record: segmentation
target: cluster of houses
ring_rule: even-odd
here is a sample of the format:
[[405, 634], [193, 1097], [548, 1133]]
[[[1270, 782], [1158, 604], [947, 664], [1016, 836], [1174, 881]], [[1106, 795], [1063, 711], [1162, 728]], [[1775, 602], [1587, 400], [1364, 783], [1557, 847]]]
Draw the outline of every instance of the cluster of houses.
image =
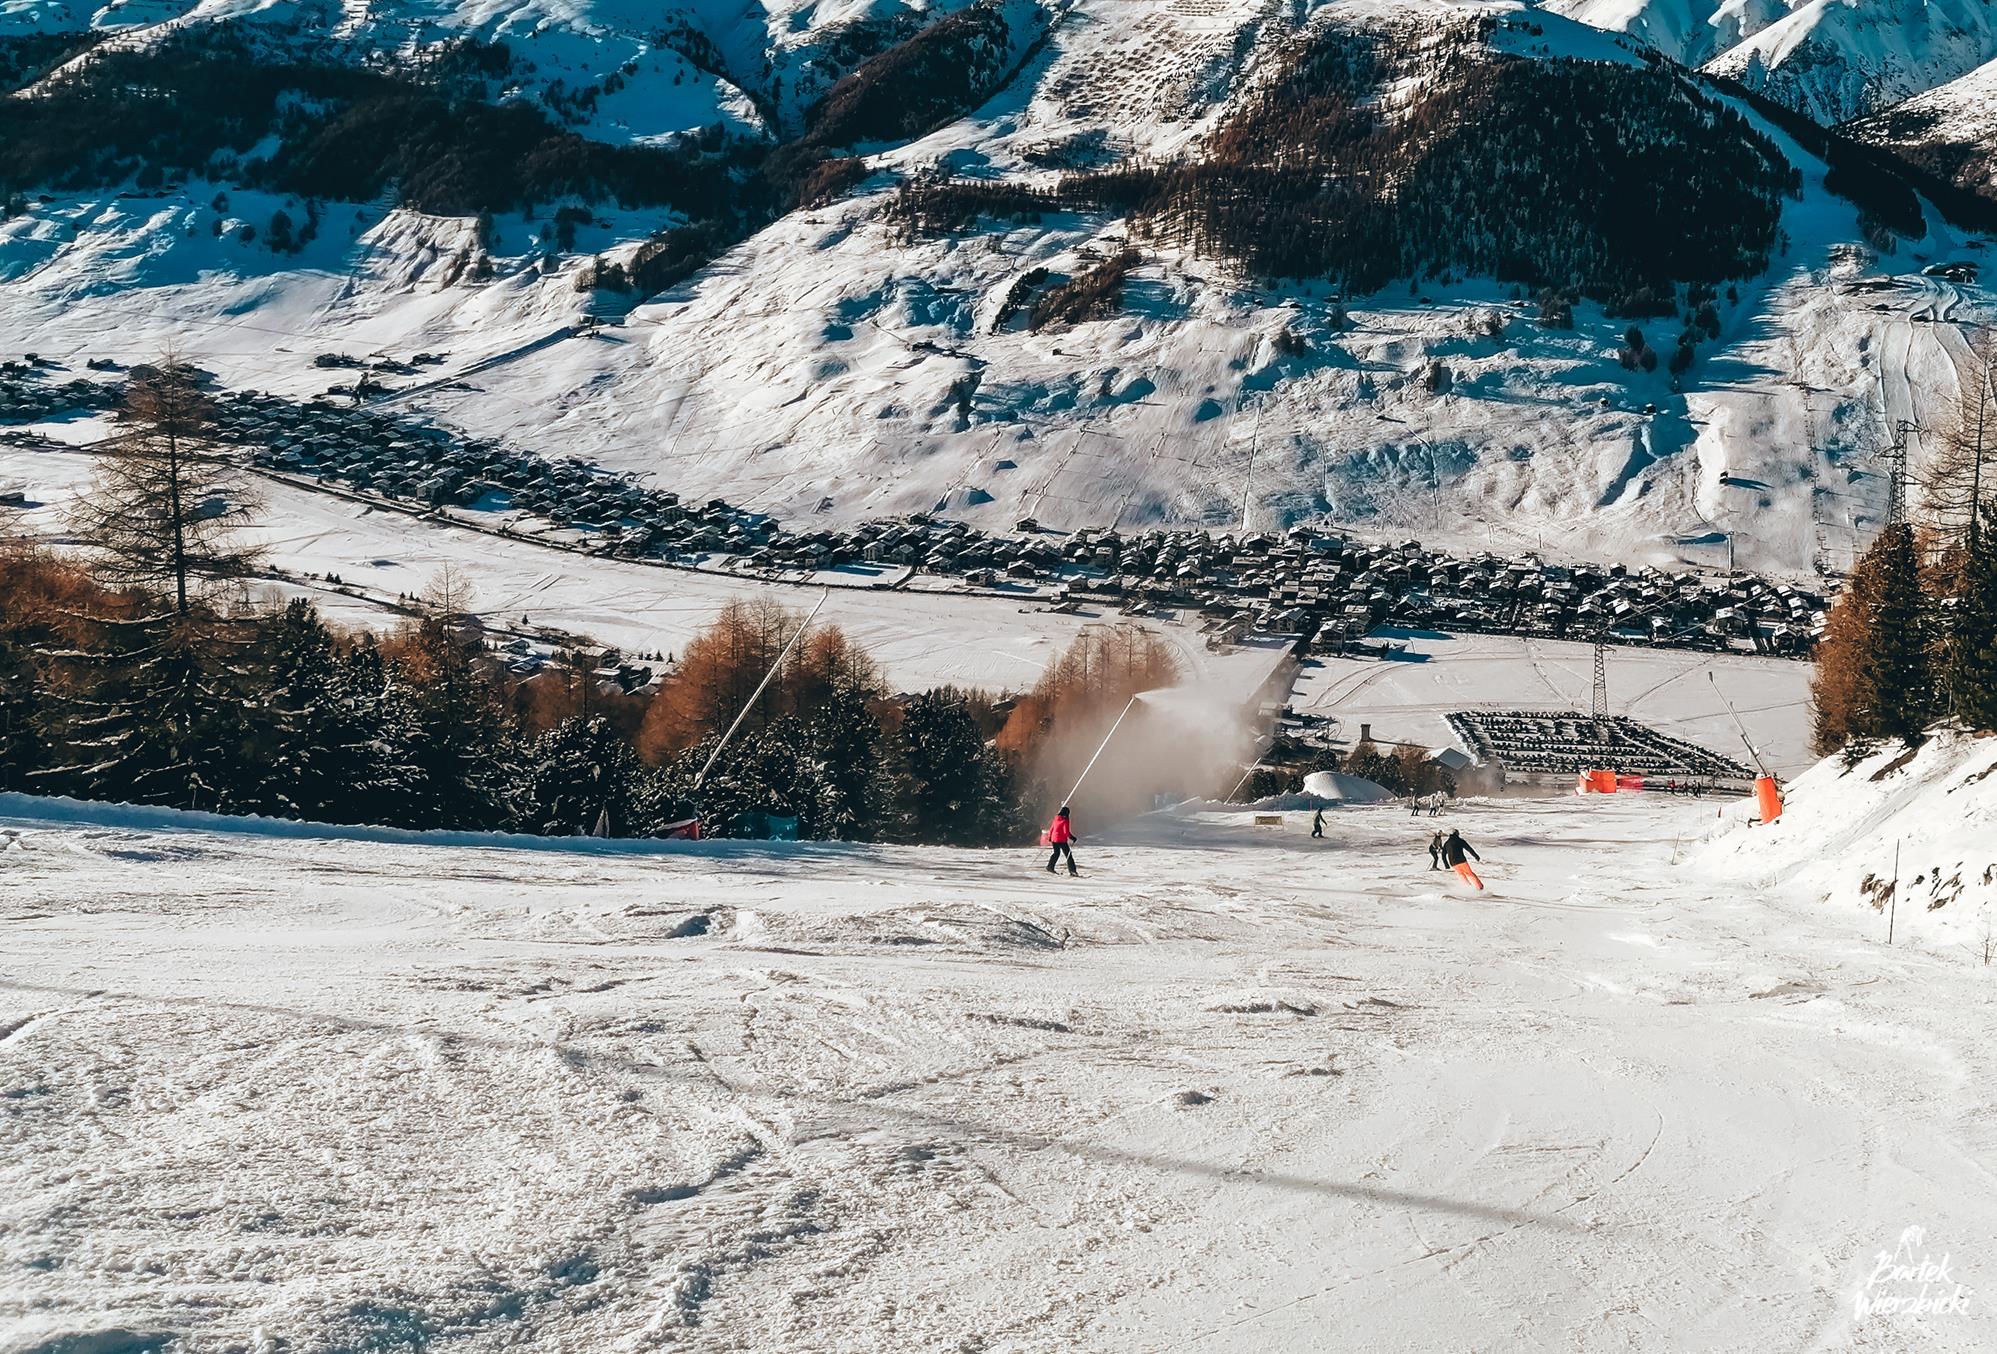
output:
[[[1800, 655], [1810, 650], [1829, 604], [1820, 593], [1751, 575], [1548, 564], [1537, 558], [1453, 557], [1420, 544], [1363, 544], [1300, 525], [1281, 533], [1215, 533], [1204, 529], [1048, 531], [1029, 518], [1001, 534], [922, 514], [849, 526], [794, 530], [716, 498], [700, 504], [573, 460], [553, 460], [357, 403], [306, 402], [243, 391], [212, 394], [214, 438], [241, 447], [263, 469], [314, 478], [413, 506], [524, 513], [560, 529], [549, 539], [594, 553], [670, 563], [723, 562], [737, 572], [774, 577], [871, 566], [926, 571], [977, 588], [1039, 598], [1056, 605], [1109, 605], [1133, 614], [1168, 610], [1201, 612], [1216, 647], [1258, 634], [1302, 635], [1317, 651], [1348, 652], [1381, 647], [1378, 629], [1395, 626], [1472, 630]], [[53, 381], [46, 362], [0, 364], [0, 419], [16, 420], [116, 403], [121, 388], [112, 382]]]
[[922, 514], [849, 526], [794, 530], [718, 499], [696, 504], [576, 461], [553, 461], [374, 410], [237, 392], [217, 400], [216, 437], [245, 446], [259, 466], [341, 482], [352, 489], [423, 505], [523, 512], [578, 534], [569, 543], [603, 554], [675, 563], [724, 556], [742, 573], [777, 575], [871, 566], [908, 568], [960, 579], [966, 586], [1043, 597], [1056, 604], [1109, 603], [1127, 611], [1190, 610], [1204, 614], [1217, 646], [1259, 633], [1311, 635], [1320, 651], [1349, 652], [1366, 647], [1366, 636], [1383, 626], [1433, 627], [1708, 648], [1750, 647], [1762, 653], [1798, 655], [1810, 650], [1829, 603], [1820, 593], [1751, 575], [1547, 564], [1535, 558], [1454, 557], [1413, 542], [1369, 545], [1301, 526], [1282, 533], [1217, 534], [1203, 529], [1052, 532], [1025, 518], [1005, 535]]
[[361, 492], [423, 506], [522, 512], [582, 534], [579, 538], [599, 553], [671, 559], [707, 553], [745, 553], [757, 547], [774, 529], [769, 518], [735, 509], [718, 499], [703, 505], [682, 503], [672, 492], [644, 488], [622, 477], [570, 460], [555, 461], [509, 449], [490, 439], [467, 437], [368, 408], [297, 402], [254, 392], [234, 392], [216, 400], [210, 430], [214, 440], [247, 448], [252, 462], [264, 469], [317, 478]]
[[47, 378], [55, 365], [33, 353], [22, 359], [0, 361], [0, 423], [34, 422], [80, 411], [98, 412], [116, 406], [122, 398], [122, 387], [104, 382], [82, 379], [55, 381]]

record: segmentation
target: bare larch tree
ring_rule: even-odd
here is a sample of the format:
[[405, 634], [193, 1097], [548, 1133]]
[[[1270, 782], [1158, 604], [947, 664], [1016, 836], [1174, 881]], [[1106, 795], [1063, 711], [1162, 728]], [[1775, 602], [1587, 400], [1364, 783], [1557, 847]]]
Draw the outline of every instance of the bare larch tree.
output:
[[171, 588], [176, 613], [186, 615], [201, 581], [244, 577], [257, 565], [261, 551], [240, 541], [236, 531], [250, 521], [259, 505], [246, 469], [216, 450], [208, 435], [213, 408], [200, 389], [197, 373], [170, 352], [156, 365], [136, 368], [128, 381], [118, 434], [102, 444], [95, 482], [73, 510], [72, 524], [79, 537], [99, 551], [105, 576], [124, 584]]
[[1958, 378], [1962, 396], [1947, 425], [1945, 437], [1918, 476], [1928, 523], [1942, 540], [1974, 549], [1979, 529], [1980, 511], [1997, 492], [1997, 331], [1986, 327], [1975, 336]]

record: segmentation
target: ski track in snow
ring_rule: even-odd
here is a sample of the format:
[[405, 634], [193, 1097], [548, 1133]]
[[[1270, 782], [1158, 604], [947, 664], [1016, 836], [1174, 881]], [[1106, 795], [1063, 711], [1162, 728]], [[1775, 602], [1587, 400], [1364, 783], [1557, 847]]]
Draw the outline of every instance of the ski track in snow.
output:
[[1986, 1103], [1993, 1017], [1989, 971], [1917, 948], [1882, 949], [1800, 890], [1718, 872], [1713, 802], [1558, 800], [1460, 804], [1450, 817], [1484, 853], [1490, 893], [1471, 898], [1424, 867], [1428, 824], [1391, 807], [1337, 811], [1326, 844], [1229, 815], [1155, 819], [1081, 841], [1084, 880], [1048, 879], [1033, 852], [720, 843], [645, 856], [277, 837], [12, 818], [20, 847], [0, 854], [6, 957], [0, 977], [0, 1348], [42, 1349], [62, 1334], [124, 1330], [119, 1350], [490, 1350], [1989, 1349], [1990, 1307], [1919, 1324], [1851, 1315], [1874, 1256], [1915, 1225], [1973, 1289], [1997, 1284]]

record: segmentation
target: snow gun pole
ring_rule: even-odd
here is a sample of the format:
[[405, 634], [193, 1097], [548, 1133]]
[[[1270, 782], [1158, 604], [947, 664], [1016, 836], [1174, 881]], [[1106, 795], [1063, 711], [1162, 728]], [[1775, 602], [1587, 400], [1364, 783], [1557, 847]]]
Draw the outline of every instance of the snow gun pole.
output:
[[781, 650], [760, 682], [730, 725], [693, 782], [693, 791], [698, 792], [721, 754], [746, 718], [799, 639], [804, 635], [829, 596], [828, 588]]
[[1715, 690], [1726, 706], [1740, 736], [1751, 756], [1757, 769], [1764, 778], [1771, 776], [1760, 754], [1751, 740], [1732, 702], [1719, 687], [1714, 673], [1709, 668], [1707, 674]]
[[1224, 802], [1231, 803], [1235, 800], [1233, 799], [1257, 768], [1252, 762], [1229, 792]]
[[1072, 804], [1082, 784], [1134, 704], [1139, 697], [1133, 695], [1117, 718], [1083, 770], [1074, 787], [1064, 802]]

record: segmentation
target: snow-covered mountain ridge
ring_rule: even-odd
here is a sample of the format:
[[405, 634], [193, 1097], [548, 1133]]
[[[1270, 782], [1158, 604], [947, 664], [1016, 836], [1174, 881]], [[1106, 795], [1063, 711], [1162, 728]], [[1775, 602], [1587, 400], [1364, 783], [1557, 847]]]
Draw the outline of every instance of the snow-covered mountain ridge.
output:
[[[533, 109], [553, 130], [527, 130], [535, 199], [464, 146], [451, 148], [473, 169], [442, 188], [496, 184], [513, 199], [458, 218], [398, 205], [436, 158], [384, 156], [373, 200], [315, 200], [302, 191], [294, 121], [217, 166], [25, 193], [0, 231], [0, 345], [69, 361], [143, 361], [171, 336], [228, 385], [310, 396], [329, 384], [315, 357], [446, 355], [421, 381], [384, 375], [385, 399], [546, 454], [583, 456], [675, 489], [809, 522], [935, 509], [993, 527], [1030, 515], [1054, 527], [1312, 520], [1469, 546], [1791, 571], [1841, 566], [1868, 536], [1885, 496], [1870, 466], [1900, 411], [1952, 398], [1963, 344], [1952, 322], [1973, 316], [1980, 291], [1917, 275], [1920, 263], [1957, 254], [1966, 234], [1914, 205], [1917, 239], [1882, 237], [1824, 183], [1825, 165], [1764, 120], [1665, 72], [1640, 44], [1516, 4], [1076, 0], [1060, 8], [1009, 0], [959, 24], [993, 86], [965, 85], [964, 107], [856, 144], [810, 111], [835, 74], [885, 62], [828, 108], [865, 111], [892, 74], [920, 71], [922, 16], [902, 7], [685, 8], [671, 21], [610, 6], [331, 10], [277, 5], [102, 13], [23, 4], [5, 12], [11, 27], [116, 26], [113, 47], [152, 50], [197, 25], [278, 25], [291, 48], [409, 54], [452, 34], [506, 43], [506, 63], [477, 77], [489, 107]], [[1628, 287], [1544, 302], [1529, 267], [1471, 247], [1533, 193], [1448, 180], [1446, 153], [1499, 122], [1487, 106], [1434, 99], [1451, 61], [1503, 59], [1615, 89], [1654, 88], [1689, 138], [1768, 146], [1783, 175], [1768, 198], [1713, 199], [1692, 221], [1748, 222], [1766, 201], [1765, 259], [1679, 273], [1633, 318]], [[1371, 163], [1425, 166], [1427, 198], [1398, 189], [1385, 228], [1448, 246], [1396, 259], [1388, 285], [1266, 280], [1229, 240], [1189, 227], [1188, 205], [1283, 162], [1220, 155], [1222, 145], [1278, 146], [1307, 126], [1307, 149], [1364, 187]], [[898, 213], [906, 183], [943, 175], [986, 192], [1059, 191], [1063, 175], [1154, 164], [1205, 165], [1206, 178], [1125, 206], [1104, 189], [1090, 200], [915, 232]], [[1396, 54], [1435, 52], [1435, 76], [1413, 65], [1298, 124], [1249, 114], [1301, 38], [1331, 30], [1390, 34]], [[1619, 216], [1562, 189], [1533, 205], [1571, 237], [1575, 272], [1636, 257]], [[1335, 226], [1333, 257], [1367, 220], [1313, 203], [1312, 230]], [[622, 76], [640, 39], [700, 71], [644, 65]], [[717, 205], [687, 187], [691, 173], [732, 184]], [[1579, 110], [1582, 134], [1611, 127], [1594, 95]], [[1484, 55], [1444, 39], [1481, 24]], [[1367, 187], [1352, 199], [1370, 212], [1390, 195]], [[57, 88], [44, 74], [16, 99]]]
[[1997, 58], [1997, 9], [1986, 0], [1545, 0], [1546, 7], [1606, 30], [1628, 34], [1677, 61], [1733, 77], [1829, 124], [1872, 113], [1958, 78]]

